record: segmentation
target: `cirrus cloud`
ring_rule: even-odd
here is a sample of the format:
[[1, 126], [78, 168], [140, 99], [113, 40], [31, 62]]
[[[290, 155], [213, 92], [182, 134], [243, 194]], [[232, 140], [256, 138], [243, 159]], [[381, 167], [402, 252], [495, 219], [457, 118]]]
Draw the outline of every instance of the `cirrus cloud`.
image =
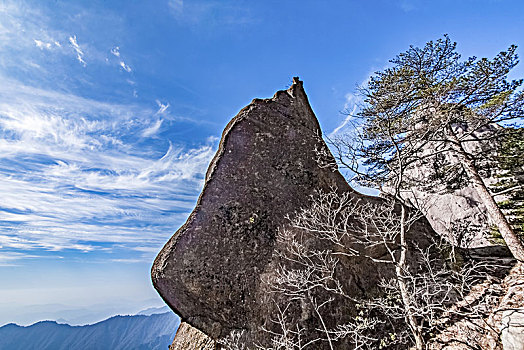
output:
[[157, 111], [141, 107], [105, 103], [77, 96], [34, 88], [6, 78], [0, 90], [0, 195], [3, 199], [0, 205], [0, 245], [4, 251], [25, 252], [74, 250], [82, 252], [103, 250], [118, 244], [121, 250], [149, 247], [158, 248], [170, 234], [175, 226], [183, 220], [194, 204], [195, 197], [202, 185], [205, 169], [213, 153], [211, 143], [189, 148], [160, 140], [156, 144], [142, 145], [141, 138], [157, 134], [164, 120], [157, 117]]

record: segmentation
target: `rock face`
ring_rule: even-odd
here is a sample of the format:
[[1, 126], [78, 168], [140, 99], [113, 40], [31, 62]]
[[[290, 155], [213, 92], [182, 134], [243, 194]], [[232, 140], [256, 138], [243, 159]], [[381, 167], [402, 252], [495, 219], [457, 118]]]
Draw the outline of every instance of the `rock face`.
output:
[[164, 247], [156, 259], [152, 269], [152, 278], [155, 287], [170, 307], [186, 321], [216, 338], [224, 333], [224, 328], [241, 329], [260, 312], [259, 305], [254, 298], [259, 284], [259, 277], [271, 259], [276, 229], [286, 222], [286, 215], [291, 214], [308, 203], [309, 197], [317, 189], [339, 188], [346, 191], [351, 190], [341, 175], [326, 168], [320, 169], [316, 161], [315, 149], [325, 147], [318, 122], [310, 106], [301, 82], [297, 80], [288, 90], [277, 92], [273, 98], [264, 100], [255, 99], [252, 103], [240, 111], [225, 128], [219, 148], [208, 169], [204, 188], [196, 207], [184, 226], [180, 228]]
[[[477, 285], [471, 290], [466, 299], [473, 305], [481, 306], [482, 313], [470, 318], [459, 319], [440, 332], [426, 347], [431, 350], [464, 350], [464, 344], [468, 344], [468, 349], [513, 350], [524, 350], [524, 265], [511, 258], [512, 269], [505, 269], [502, 275], [494, 276]], [[491, 259], [497, 254], [507, 255], [500, 247], [496, 247], [494, 253], [484, 258]], [[488, 262], [496, 267], [497, 261]], [[486, 252], [493, 247], [480, 249]], [[508, 257], [497, 259], [507, 261]]]
[[[421, 209], [434, 230], [454, 244], [466, 248], [473, 248], [496, 245], [497, 244], [492, 235], [491, 222], [485, 206], [471, 183], [468, 181], [460, 186], [450, 189], [436, 182], [431, 183], [430, 187], [422, 188], [415, 185], [403, 195], [407, 198], [417, 197], [415, 202], [422, 203]], [[489, 126], [472, 132], [463, 146], [466, 152], [476, 157], [480, 154], [485, 155], [498, 149], [497, 140], [485, 141], [497, 133], [497, 126]], [[421, 183], [435, 172], [428, 164], [417, 164], [417, 166], [408, 169], [405, 175]], [[479, 161], [479, 172], [485, 184], [490, 186], [497, 182], [496, 174], [492, 173], [492, 165], [485, 166]], [[457, 126], [453, 127], [459, 136], [471, 131], [467, 129], [467, 125]], [[456, 164], [456, 159], [447, 152], [442, 155], [452, 164]], [[433, 151], [439, 145], [436, 143], [427, 145], [428, 150]], [[452, 223], [461, 223], [461, 227], [454, 227]], [[505, 197], [496, 197], [497, 201], [505, 200]]]
[[[225, 128], [218, 150], [208, 169], [205, 184], [196, 206], [186, 222], [167, 243], [157, 257], [152, 268], [153, 284], [167, 304], [188, 324], [195, 327], [214, 339], [221, 338], [236, 330], [244, 330], [255, 334], [263, 326], [268, 328], [266, 297], [269, 293], [267, 284], [263, 283], [262, 276], [272, 276], [277, 261], [273, 255], [277, 230], [289, 224], [288, 216], [292, 216], [300, 209], [308, 206], [316, 191], [348, 193], [356, 200], [380, 202], [379, 198], [364, 196], [352, 190], [338, 170], [326, 165], [333, 164], [333, 159], [322, 138], [318, 122], [310, 106], [301, 81], [296, 78], [288, 90], [279, 91], [270, 99], [256, 99], [238, 113]], [[359, 289], [371, 288], [388, 272], [381, 268], [352, 260], [347, 262], [356, 276], [343, 276], [342, 281], [360, 281]], [[410, 238], [417, 240], [421, 247], [427, 246], [426, 236], [433, 234], [426, 221], [414, 225]], [[309, 316], [305, 310], [298, 310], [299, 318], [306, 320]], [[177, 334], [175, 342], [182, 342]]]
[[216, 347], [215, 342], [210, 338], [200, 331], [186, 323], [182, 322], [177, 331], [174, 342], [169, 348], [169, 350], [186, 350], [190, 349], [195, 350], [214, 350]]
[[501, 333], [500, 337], [504, 350], [515, 350], [524, 349], [524, 264], [519, 262], [512, 270], [504, 282], [505, 295], [501, 298], [501, 302], [498, 306], [498, 310], [503, 310], [500, 319], [500, 323], [497, 325]]
[[[482, 202], [475, 189], [470, 186], [466, 186], [449, 193], [431, 193], [413, 188], [412, 191], [419, 201], [428, 202], [427, 207], [424, 211], [424, 215], [430, 223], [432, 227], [438, 234], [447, 239], [454, 244], [466, 248], [473, 248], [494, 245], [491, 237], [489, 224], [490, 220], [485, 206]], [[456, 233], [451, 230], [453, 223], [464, 223], [463, 229], [455, 229]]]

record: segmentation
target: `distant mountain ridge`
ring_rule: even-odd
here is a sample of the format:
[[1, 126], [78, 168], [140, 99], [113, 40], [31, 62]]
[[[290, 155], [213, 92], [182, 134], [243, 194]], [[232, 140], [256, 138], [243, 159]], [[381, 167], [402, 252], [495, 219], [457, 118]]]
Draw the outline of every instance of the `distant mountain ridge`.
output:
[[139, 350], [160, 349], [164, 350], [168, 348], [180, 323], [178, 316], [171, 312], [166, 312], [161, 314], [122, 316], [115, 316], [108, 319], [91, 325], [79, 326], [72, 326], [51, 321], [42, 321], [29, 326], [20, 326], [11, 323], [0, 328], [0, 350], [37, 349], [46, 350], [60, 350], [77, 349], [102, 350], [135, 349]]
[[[67, 304], [53, 303], [55, 304], [30, 304], [21, 306], [3, 302], [4, 301], [0, 300], [0, 327], [9, 323], [15, 323], [19, 325], [29, 326], [39, 321], [50, 320], [55, 320], [59, 323], [66, 323], [70, 325], [81, 326], [96, 323], [116, 315], [134, 315], [151, 308], [160, 308], [166, 304], [157, 297], [146, 299], [121, 299], [85, 305]], [[161, 313], [169, 311], [169, 308], [162, 312], [153, 312], [156, 313]]]
[[149, 316], [155, 314], [160, 314], [168, 312], [171, 312], [170, 308], [166, 305], [167, 306], [157, 307], [150, 307], [135, 314], [138, 315], [142, 315]]

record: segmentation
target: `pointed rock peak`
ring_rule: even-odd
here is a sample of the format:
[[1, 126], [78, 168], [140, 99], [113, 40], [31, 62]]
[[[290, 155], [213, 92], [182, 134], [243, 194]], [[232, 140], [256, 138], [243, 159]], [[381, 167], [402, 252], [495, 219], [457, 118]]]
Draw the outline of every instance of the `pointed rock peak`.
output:
[[[289, 217], [310, 206], [314, 197], [320, 192], [326, 193], [336, 190], [354, 203], [381, 203], [381, 198], [364, 196], [352, 190], [339, 172], [331, 166], [334, 160], [321, 136], [320, 126], [310, 106], [301, 81], [296, 77], [288, 90], [278, 91], [272, 98], [255, 100], [239, 112], [226, 126], [217, 152], [209, 167], [203, 190], [193, 211], [186, 222], [165, 245], [157, 257], [152, 268], [153, 284], [165, 301], [185, 322], [183, 330], [178, 333], [172, 348], [183, 349], [189, 338], [195, 348], [204, 348], [202, 344], [214, 344], [207, 336], [216, 339], [227, 335], [234, 331], [246, 331], [245, 344], [264, 344], [271, 336], [263, 331], [280, 332], [275, 322], [275, 316], [285, 308], [289, 312], [285, 316], [297, 322], [298, 329], [307, 329], [304, 335], [311, 342], [318, 340], [319, 323], [312, 306], [297, 299], [292, 304], [276, 304], [275, 291], [270, 282], [280, 278], [280, 266], [296, 267], [298, 261], [281, 257], [283, 239], [277, 240], [277, 232], [298, 230], [297, 236], [307, 241], [307, 248], [314, 252], [337, 251], [340, 247], [296, 227], [290, 227]], [[355, 297], [375, 289], [379, 281], [392, 276], [394, 269], [383, 264], [373, 264], [371, 260], [357, 256], [343, 258], [337, 262], [335, 274], [350, 296]], [[325, 310], [329, 329], [353, 320], [354, 299], [341, 296]], [[414, 223], [406, 240], [416, 242], [418, 248], [425, 249], [431, 244], [426, 238], [432, 232], [425, 221]], [[351, 348], [349, 337], [339, 343], [341, 349]], [[376, 245], [374, 254], [381, 256], [388, 253]]]
[[303, 82], [298, 78], [300, 77], [293, 77], [292, 82], [292, 84], [288, 90], [287, 89], [288, 93], [292, 96], [296, 96], [297, 94], [295, 93], [299, 90], [301, 94], [300, 95], [307, 98], [303, 87]]
[[157, 257], [152, 268], [152, 277], [154, 286], [169, 306], [187, 322], [215, 338], [234, 329], [250, 328], [261, 311], [260, 301], [256, 297], [260, 283], [260, 277], [271, 260], [276, 233], [280, 226], [288, 223], [286, 216], [309, 204], [312, 194], [319, 189], [327, 191], [331, 188], [351, 190], [339, 172], [326, 167], [320, 167], [316, 150], [328, 148], [322, 139], [319, 124], [310, 106], [301, 81], [296, 78], [289, 89], [277, 92], [271, 99], [257, 99], [238, 113], [225, 128], [218, 150], [209, 167], [204, 187], [196, 206], [186, 222], [167, 243]]
[[[294, 77], [292, 85], [286, 90], [278, 90], [272, 98], [264, 99], [255, 98], [250, 105], [246, 106], [229, 124], [233, 124], [238, 118], [242, 118], [244, 115], [243, 111], [259, 108], [268, 109], [278, 112], [282, 112], [279, 114], [271, 114], [277, 118], [288, 118], [290, 122], [289, 125], [295, 125], [301, 127], [305, 127], [309, 129], [321, 138], [321, 132], [319, 123], [311, 107], [306, 93], [303, 86], [303, 82], [298, 79], [298, 77]], [[226, 127], [226, 131], [229, 129]]]

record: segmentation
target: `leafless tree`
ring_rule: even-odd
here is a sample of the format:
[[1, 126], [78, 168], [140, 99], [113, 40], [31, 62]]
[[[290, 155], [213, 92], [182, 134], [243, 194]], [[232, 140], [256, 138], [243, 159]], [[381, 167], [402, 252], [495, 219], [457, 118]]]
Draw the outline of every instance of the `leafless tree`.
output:
[[[420, 216], [417, 212], [391, 201], [363, 202], [347, 194], [330, 193], [320, 193], [313, 199], [310, 207], [304, 209], [293, 218], [289, 227], [280, 231], [277, 236], [277, 251], [281, 261], [275, 275], [270, 282], [276, 300], [282, 304], [274, 321], [280, 332], [271, 331], [273, 346], [264, 349], [290, 349], [319, 348], [321, 344], [329, 349], [335, 349], [337, 341], [344, 339], [350, 342], [355, 349], [366, 349], [404, 347], [411, 343], [418, 349], [423, 349], [431, 335], [456, 318], [469, 316], [465, 306], [458, 308], [456, 304], [465, 299], [473, 285], [485, 277], [479, 263], [467, 263], [457, 258], [449, 244], [437, 241], [423, 248], [407, 241], [407, 234]], [[375, 297], [360, 298], [350, 292], [351, 281], [341, 280], [339, 270], [348, 267], [341, 260], [352, 257], [363, 258], [390, 268], [392, 277], [379, 282], [380, 294]], [[286, 312], [292, 303], [307, 304], [316, 318], [318, 325], [314, 337], [305, 336], [299, 322], [286, 318]], [[345, 299], [354, 305], [357, 312], [347, 309], [355, 315], [349, 320], [338, 323], [326, 322], [323, 310], [330, 308], [337, 298]], [[388, 328], [388, 323], [395, 324], [394, 328]], [[327, 244], [311, 244], [320, 241]], [[323, 249], [312, 249], [314, 245]]]
[[243, 342], [242, 338], [245, 332], [246, 331], [233, 330], [229, 335], [218, 340], [217, 339], [217, 344], [224, 350], [248, 350], [248, 348], [244, 342]]

